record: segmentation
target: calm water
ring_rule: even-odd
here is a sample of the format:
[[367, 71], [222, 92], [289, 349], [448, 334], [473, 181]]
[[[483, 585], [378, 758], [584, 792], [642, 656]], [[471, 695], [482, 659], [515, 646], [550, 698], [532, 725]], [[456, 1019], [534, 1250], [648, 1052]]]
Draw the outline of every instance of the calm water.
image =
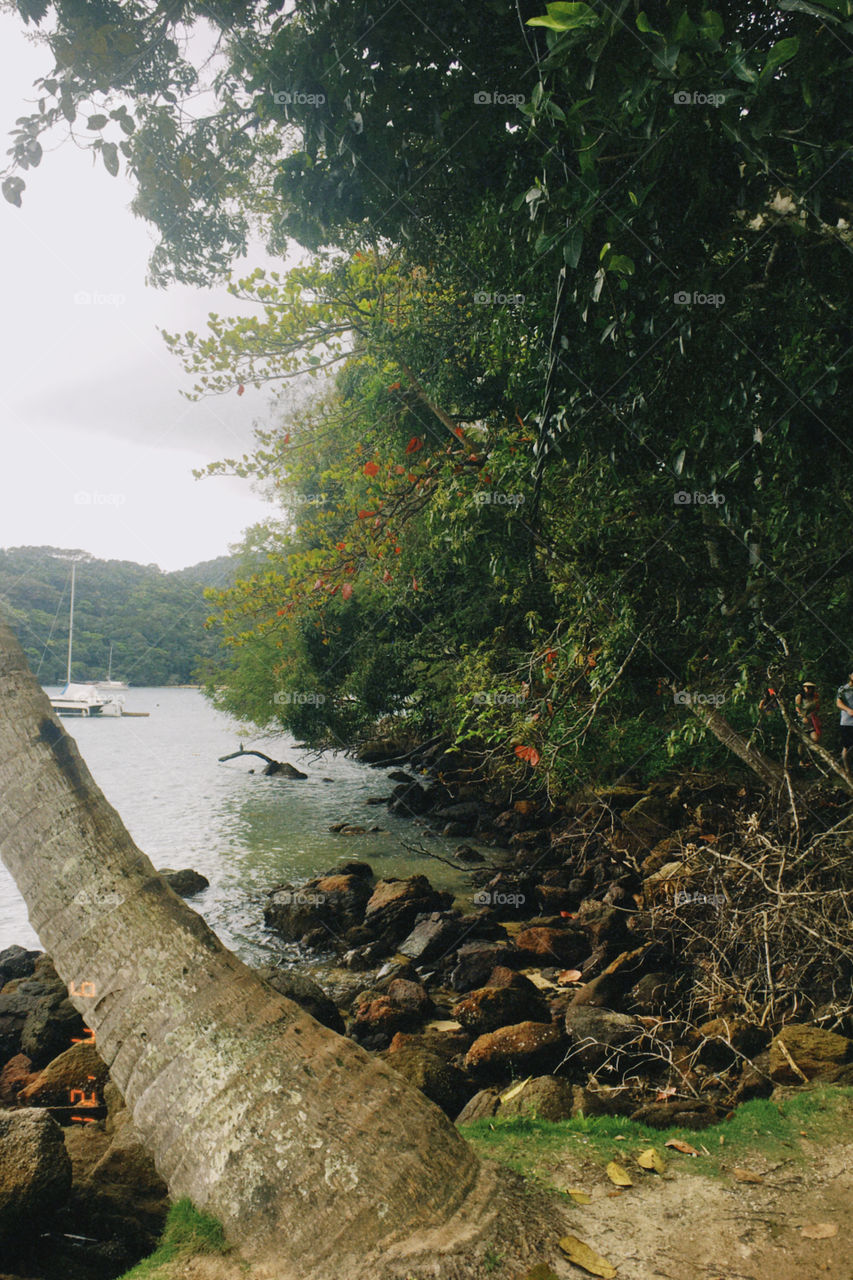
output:
[[[445, 857], [456, 842], [425, 836], [419, 827], [365, 802], [369, 796], [388, 795], [393, 786], [385, 773], [335, 753], [318, 756], [298, 749], [290, 736], [259, 736], [211, 707], [197, 690], [141, 688], [124, 692], [126, 710], [150, 711], [149, 718], [64, 719], [95, 779], [137, 843], [157, 867], [194, 868], [208, 877], [211, 887], [189, 901], [226, 944], [246, 960], [297, 952], [279, 942], [262, 927], [263, 891], [285, 880], [299, 882], [349, 859], [367, 860], [379, 875], [426, 874], [436, 887], [462, 890], [464, 878], [434, 859], [407, 852], [400, 841], [422, 844]], [[26, 907], [4, 866], [0, 862], [0, 949], [14, 943], [33, 948], [41, 945], [28, 923]], [[220, 764], [217, 759], [243, 744], [289, 762], [310, 775], [303, 781], [261, 776], [262, 760], [244, 758]], [[386, 832], [347, 837], [330, 833], [327, 827], [343, 820]]]

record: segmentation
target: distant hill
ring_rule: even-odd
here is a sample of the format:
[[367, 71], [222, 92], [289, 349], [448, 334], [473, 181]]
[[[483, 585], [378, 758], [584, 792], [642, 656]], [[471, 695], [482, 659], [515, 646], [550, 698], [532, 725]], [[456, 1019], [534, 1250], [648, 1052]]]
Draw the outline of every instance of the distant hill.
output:
[[[86, 681], [106, 678], [110, 644], [113, 643], [112, 676], [137, 686], [193, 683], [200, 666], [211, 667], [218, 649], [216, 634], [203, 629], [211, 610], [203, 594], [206, 587], [228, 586], [234, 581], [237, 559], [225, 556], [168, 574], [155, 565], [90, 558], [77, 562], [72, 679]], [[85, 554], [52, 547], [20, 547], [0, 550], [0, 613], [12, 626], [42, 684], [64, 684], [66, 672], [71, 568], [69, 561], [54, 557]]]

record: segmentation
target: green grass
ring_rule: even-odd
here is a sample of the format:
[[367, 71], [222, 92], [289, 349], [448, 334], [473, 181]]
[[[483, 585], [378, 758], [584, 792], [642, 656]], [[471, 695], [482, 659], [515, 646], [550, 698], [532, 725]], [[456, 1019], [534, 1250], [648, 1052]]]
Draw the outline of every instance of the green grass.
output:
[[[653, 1145], [668, 1159], [671, 1155], [686, 1171], [714, 1177], [756, 1153], [766, 1159], [802, 1159], [802, 1136], [816, 1142], [850, 1128], [853, 1088], [829, 1086], [798, 1092], [782, 1103], [756, 1099], [737, 1108], [731, 1119], [698, 1132], [679, 1127], [660, 1131], [622, 1117], [580, 1117], [557, 1123], [526, 1117], [475, 1121], [461, 1130], [481, 1156], [493, 1159], [529, 1177], [548, 1182], [548, 1171], [563, 1161], [590, 1159], [603, 1166], [612, 1159], [631, 1159], [642, 1149]], [[663, 1150], [668, 1139], [681, 1138], [701, 1152], [699, 1160]]]
[[155, 1252], [122, 1276], [120, 1280], [159, 1280], [160, 1269], [200, 1254], [224, 1254], [228, 1249], [222, 1226], [215, 1217], [196, 1210], [189, 1199], [182, 1199], [171, 1206], [164, 1228], [162, 1238]]

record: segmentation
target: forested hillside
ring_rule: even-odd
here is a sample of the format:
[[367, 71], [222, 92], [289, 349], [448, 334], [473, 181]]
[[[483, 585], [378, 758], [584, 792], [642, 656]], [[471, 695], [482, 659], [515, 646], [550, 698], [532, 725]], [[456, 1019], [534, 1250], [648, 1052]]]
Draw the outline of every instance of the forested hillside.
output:
[[[72, 679], [83, 681], [106, 679], [111, 644], [113, 645], [112, 676], [134, 685], [156, 685], [192, 683], [201, 664], [208, 664], [217, 652], [218, 640], [204, 625], [211, 608], [203, 596], [206, 587], [226, 587], [234, 578], [234, 560], [222, 557], [168, 574], [156, 566], [116, 560], [83, 559], [77, 562]], [[10, 622], [26, 652], [30, 665], [44, 685], [64, 683], [66, 673], [71, 567], [67, 555], [84, 555], [49, 547], [0, 548], [0, 612]]]

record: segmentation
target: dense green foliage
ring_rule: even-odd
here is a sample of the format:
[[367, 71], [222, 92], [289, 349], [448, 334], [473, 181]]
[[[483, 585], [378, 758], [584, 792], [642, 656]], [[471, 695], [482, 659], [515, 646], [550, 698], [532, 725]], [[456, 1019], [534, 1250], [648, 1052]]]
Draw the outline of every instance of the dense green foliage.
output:
[[[540, 779], [559, 790], [593, 774], [645, 771], [717, 751], [689, 707], [712, 705], [748, 734], [768, 678], [789, 694], [806, 674], [819, 682], [828, 705], [851, 660], [847, 401], [853, 388], [853, 345], [847, 301], [851, 286], [851, 0], [706, 5], [692, 0], [615, 4], [439, 0], [423, 18], [408, 8], [325, 0], [180, 8], [59, 1], [50, 42], [58, 63], [38, 115], [19, 123], [18, 165], [33, 167], [40, 133], [105, 104], [88, 122], [88, 135], [110, 169], [124, 156], [140, 187], [136, 208], [160, 229], [154, 277], [201, 281], [223, 270], [257, 225], [275, 250], [293, 236], [315, 256], [285, 278], [252, 274], [232, 288], [258, 304], [257, 321], [212, 319], [208, 334], [171, 338], [203, 394], [317, 374], [314, 400], [283, 399], [280, 423], [260, 435], [255, 456], [223, 464], [279, 487], [285, 520], [250, 534], [241, 582], [219, 600], [232, 657], [223, 700], [237, 711], [318, 739], [349, 738], [383, 713], [405, 715], [425, 731], [449, 731], [520, 781]], [[203, 14], [225, 33], [208, 116], [182, 110], [196, 77], [179, 39], [181, 23]], [[21, 0], [21, 12], [38, 22], [42, 11]], [[6, 197], [22, 198], [16, 173]]]
[[[80, 681], [106, 680], [110, 647], [112, 643], [112, 677], [132, 684], [156, 686], [194, 682], [200, 667], [208, 672], [217, 654], [217, 638], [204, 627], [210, 609], [205, 600], [205, 588], [226, 586], [233, 579], [234, 561], [227, 556], [167, 574], [154, 565], [145, 566], [125, 561], [88, 559], [79, 561], [76, 577], [72, 679]], [[66, 675], [71, 569], [69, 561], [55, 557], [73, 554], [50, 547], [25, 547], [0, 550], [0, 608], [23, 646], [31, 667], [44, 685], [64, 684]]]

